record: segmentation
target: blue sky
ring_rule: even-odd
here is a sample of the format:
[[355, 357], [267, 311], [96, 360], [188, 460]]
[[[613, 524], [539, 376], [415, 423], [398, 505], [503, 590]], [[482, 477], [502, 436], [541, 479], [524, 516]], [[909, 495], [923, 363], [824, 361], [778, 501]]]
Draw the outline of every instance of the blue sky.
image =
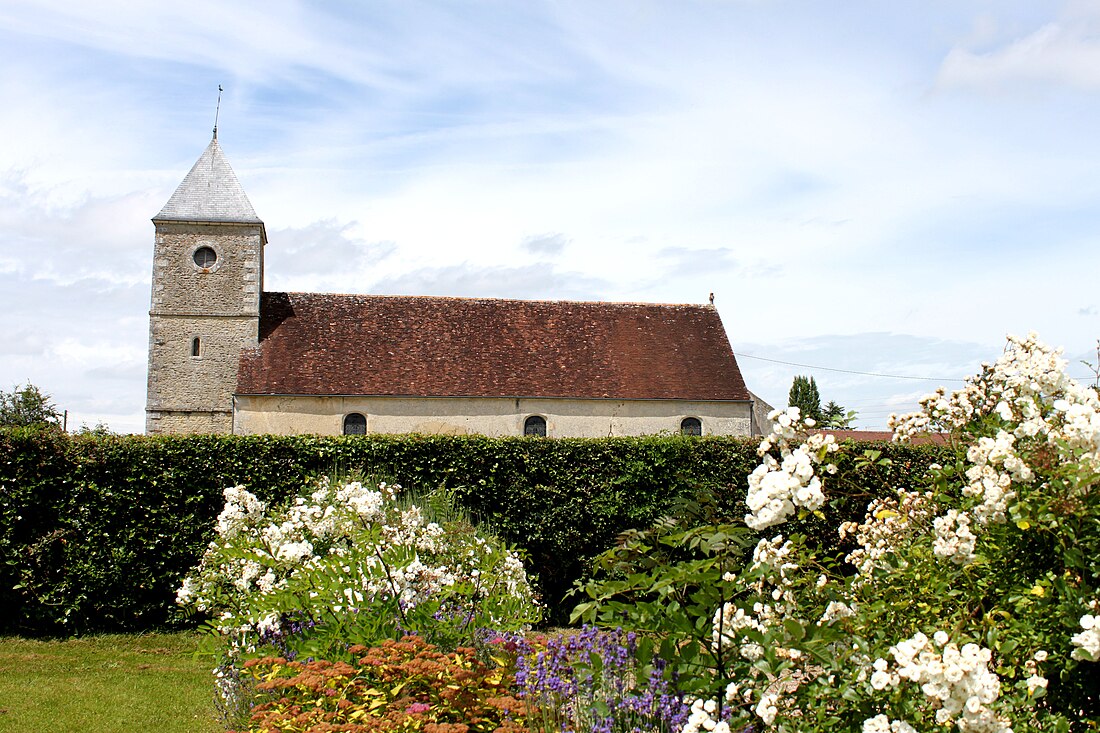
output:
[[[219, 84], [224, 86], [218, 138], [268, 230], [267, 289], [701, 303], [712, 291], [750, 390], [781, 407], [794, 374], [813, 374], [823, 395], [859, 412], [861, 427], [882, 428], [890, 411], [908, 411], [921, 394], [970, 374], [1001, 351], [1006, 333], [1033, 331], [1064, 349], [1082, 378], [1100, 335], [1100, 135], [1100, 2], [679, 0], [662, 2], [118, 2], [16, 1], [0, 5], [0, 212], [0, 303], [9, 319], [0, 348], [0, 389], [31, 380], [70, 412], [70, 425], [104, 423], [124, 433], [143, 429], [153, 217], [209, 141]], [[847, 372], [890, 374], [923, 379], [871, 377]]]

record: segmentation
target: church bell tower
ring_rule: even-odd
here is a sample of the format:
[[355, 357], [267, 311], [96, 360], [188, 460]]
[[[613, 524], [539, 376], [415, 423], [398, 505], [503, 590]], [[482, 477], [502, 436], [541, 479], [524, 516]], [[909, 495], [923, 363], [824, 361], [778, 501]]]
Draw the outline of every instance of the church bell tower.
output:
[[257, 345], [263, 277], [263, 252], [267, 233], [222, 151], [215, 132], [214, 137], [162, 210], [152, 219], [155, 229], [150, 325], [146, 433], [231, 433], [233, 429], [233, 401], [241, 349]]

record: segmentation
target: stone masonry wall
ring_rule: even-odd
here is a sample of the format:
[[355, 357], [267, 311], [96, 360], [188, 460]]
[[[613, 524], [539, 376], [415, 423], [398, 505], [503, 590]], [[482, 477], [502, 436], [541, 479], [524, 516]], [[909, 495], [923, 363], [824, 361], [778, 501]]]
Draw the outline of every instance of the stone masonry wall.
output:
[[217, 412], [203, 411], [199, 412], [177, 411], [164, 412], [148, 411], [147, 416], [147, 423], [146, 430], [147, 434], [227, 434], [232, 432], [232, 412]]
[[[154, 256], [151, 314], [259, 315], [260, 293], [262, 289], [262, 242], [259, 226], [215, 224], [172, 224], [158, 223]], [[212, 247], [219, 257], [217, 263], [206, 271], [194, 264], [193, 253], [202, 246]]]
[[[230, 432], [240, 349], [257, 344], [260, 294], [262, 290], [262, 236], [259, 226], [212, 224], [170, 224], [157, 222], [150, 321], [147, 421], [147, 433], [186, 432]], [[214, 249], [218, 259], [211, 268], [202, 269], [194, 263], [194, 252], [205, 245]], [[194, 338], [199, 338], [199, 354], [192, 355]]]

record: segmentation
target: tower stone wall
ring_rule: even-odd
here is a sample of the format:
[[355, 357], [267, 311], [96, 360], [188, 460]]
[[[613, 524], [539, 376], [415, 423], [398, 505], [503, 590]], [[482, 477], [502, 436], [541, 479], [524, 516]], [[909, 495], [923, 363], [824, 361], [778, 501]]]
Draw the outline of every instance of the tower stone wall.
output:
[[[150, 322], [147, 419], [146, 433], [232, 433], [233, 397], [241, 348], [257, 345], [263, 265], [263, 233], [261, 225], [156, 221]], [[195, 252], [205, 246], [214, 251], [217, 260], [208, 268], [195, 263]]]
[[241, 349], [257, 345], [263, 277], [263, 248], [266, 243], [265, 229], [221, 150], [216, 134], [154, 221], [155, 228], [150, 323], [146, 433], [227, 433], [233, 430], [234, 397]]

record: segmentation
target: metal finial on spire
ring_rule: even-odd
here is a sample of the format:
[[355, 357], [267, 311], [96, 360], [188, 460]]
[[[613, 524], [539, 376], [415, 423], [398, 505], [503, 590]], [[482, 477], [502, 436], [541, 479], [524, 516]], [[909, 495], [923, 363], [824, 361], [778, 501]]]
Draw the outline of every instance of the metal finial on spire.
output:
[[218, 88], [218, 92], [219, 92], [217, 104], [215, 121], [213, 129], [213, 139], [217, 140], [217, 129], [218, 121], [220, 113], [220, 104], [223, 88], [219, 83]]

